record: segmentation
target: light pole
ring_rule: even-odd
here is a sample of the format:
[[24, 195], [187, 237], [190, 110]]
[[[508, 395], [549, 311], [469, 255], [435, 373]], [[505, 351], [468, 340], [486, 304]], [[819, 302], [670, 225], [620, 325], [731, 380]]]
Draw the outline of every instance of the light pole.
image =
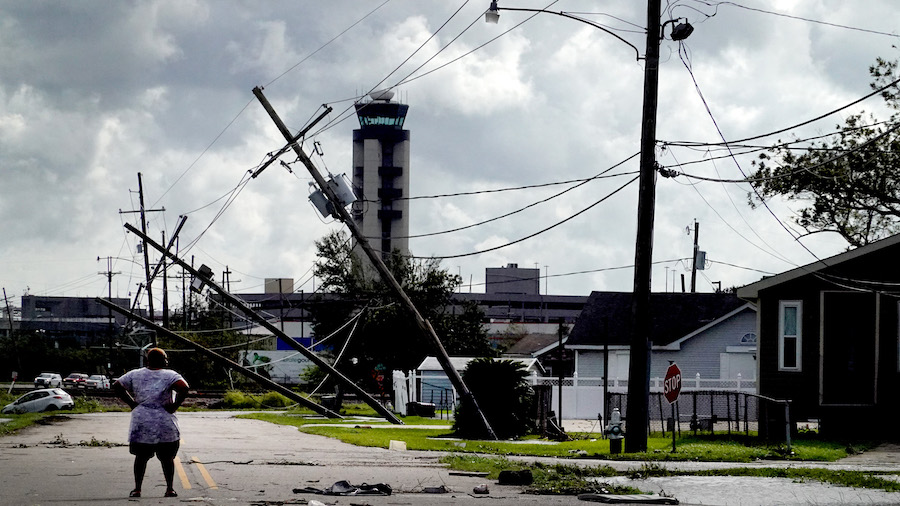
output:
[[[630, 453], [647, 451], [650, 354], [650, 303], [653, 229], [655, 210], [655, 180], [657, 166], [655, 156], [659, 58], [659, 45], [662, 38], [662, 27], [660, 23], [660, 0], [648, 0], [642, 122], [640, 149], [639, 184], [632, 306], [632, 320], [630, 342], [630, 359], [627, 401], [628, 435], [625, 439], [625, 451]], [[638, 51], [635, 47], [611, 31], [587, 20], [566, 13], [538, 9], [502, 8], [506, 10], [550, 13], [583, 22], [612, 35]], [[673, 28], [672, 35], [673, 40], [682, 40], [688, 37], [694, 28], [685, 22]], [[500, 10], [497, 0], [493, 0], [489, 9], [485, 14], [485, 20], [490, 23], [498, 23]]]

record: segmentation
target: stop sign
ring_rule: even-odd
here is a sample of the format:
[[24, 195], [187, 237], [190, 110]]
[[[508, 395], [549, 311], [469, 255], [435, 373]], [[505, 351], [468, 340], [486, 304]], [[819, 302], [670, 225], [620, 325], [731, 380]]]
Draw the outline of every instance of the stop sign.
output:
[[668, 368], [664, 379], [663, 388], [664, 395], [666, 399], [670, 404], [674, 404], [677, 400], [681, 390], [682, 382], [682, 377], [681, 372], [677, 365], [673, 362]]

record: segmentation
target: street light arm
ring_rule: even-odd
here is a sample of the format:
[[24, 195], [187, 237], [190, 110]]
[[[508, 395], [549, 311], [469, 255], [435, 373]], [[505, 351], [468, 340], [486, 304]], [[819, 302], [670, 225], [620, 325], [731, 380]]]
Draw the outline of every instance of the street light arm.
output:
[[520, 11], [540, 13], [548, 13], [578, 21], [605, 32], [611, 35], [635, 50], [636, 54], [636, 60], [640, 62], [641, 58], [638, 48], [614, 32], [598, 24], [583, 18], [569, 14], [563, 11], [553, 11], [541, 9], [500, 7], [497, 7], [497, 11], [503, 10], [508, 11]]

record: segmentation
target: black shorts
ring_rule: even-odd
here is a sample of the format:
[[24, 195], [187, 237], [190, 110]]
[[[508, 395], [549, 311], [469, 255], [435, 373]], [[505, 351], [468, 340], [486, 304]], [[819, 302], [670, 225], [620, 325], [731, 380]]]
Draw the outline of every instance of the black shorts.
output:
[[133, 442], [129, 443], [129, 450], [132, 455], [150, 458], [155, 455], [160, 459], [174, 459], [180, 447], [180, 441], [174, 441], [172, 442], [165, 442], [152, 444]]

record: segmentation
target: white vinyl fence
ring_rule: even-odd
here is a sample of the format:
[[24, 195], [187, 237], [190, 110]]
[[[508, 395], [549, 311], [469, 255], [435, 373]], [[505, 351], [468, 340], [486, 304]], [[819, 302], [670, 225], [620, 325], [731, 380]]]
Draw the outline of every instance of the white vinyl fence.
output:
[[[550, 385], [552, 394], [551, 409], [558, 411], [560, 395], [562, 400], [562, 419], [579, 419], [596, 420], [603, 411], [604, 378], [580, 378], [576, 376], [563, 378], [561, 388], [559, 377], [530, 376], [531, 385]], [[413, 402], [434, 403], [437, 409], [452, 409], [458, 401], [456, 393], [449, 381], [444, 377], [439, 379], [434, 376], [423, 375], [413, 372], [406, 375], [395, 376], [394, 385], [396, 398]], [[756, 393], [756, 380], [743, 380], [740, 375], [734, 379], [723, 379], [701, 378], [698, 373], [694, 378], [682, 380], [682, 392], [702, 390], [714, 390], [752, 393]], [[610, 393], [626, 393], [628, 385], [628, 380], [615, 379], [610, 381], [606, 390]], [[650, 392], [662, 392], [663, 377], [651, 378], [650, 385]], [[403, 409], [398, 404], [397, 409]]]

